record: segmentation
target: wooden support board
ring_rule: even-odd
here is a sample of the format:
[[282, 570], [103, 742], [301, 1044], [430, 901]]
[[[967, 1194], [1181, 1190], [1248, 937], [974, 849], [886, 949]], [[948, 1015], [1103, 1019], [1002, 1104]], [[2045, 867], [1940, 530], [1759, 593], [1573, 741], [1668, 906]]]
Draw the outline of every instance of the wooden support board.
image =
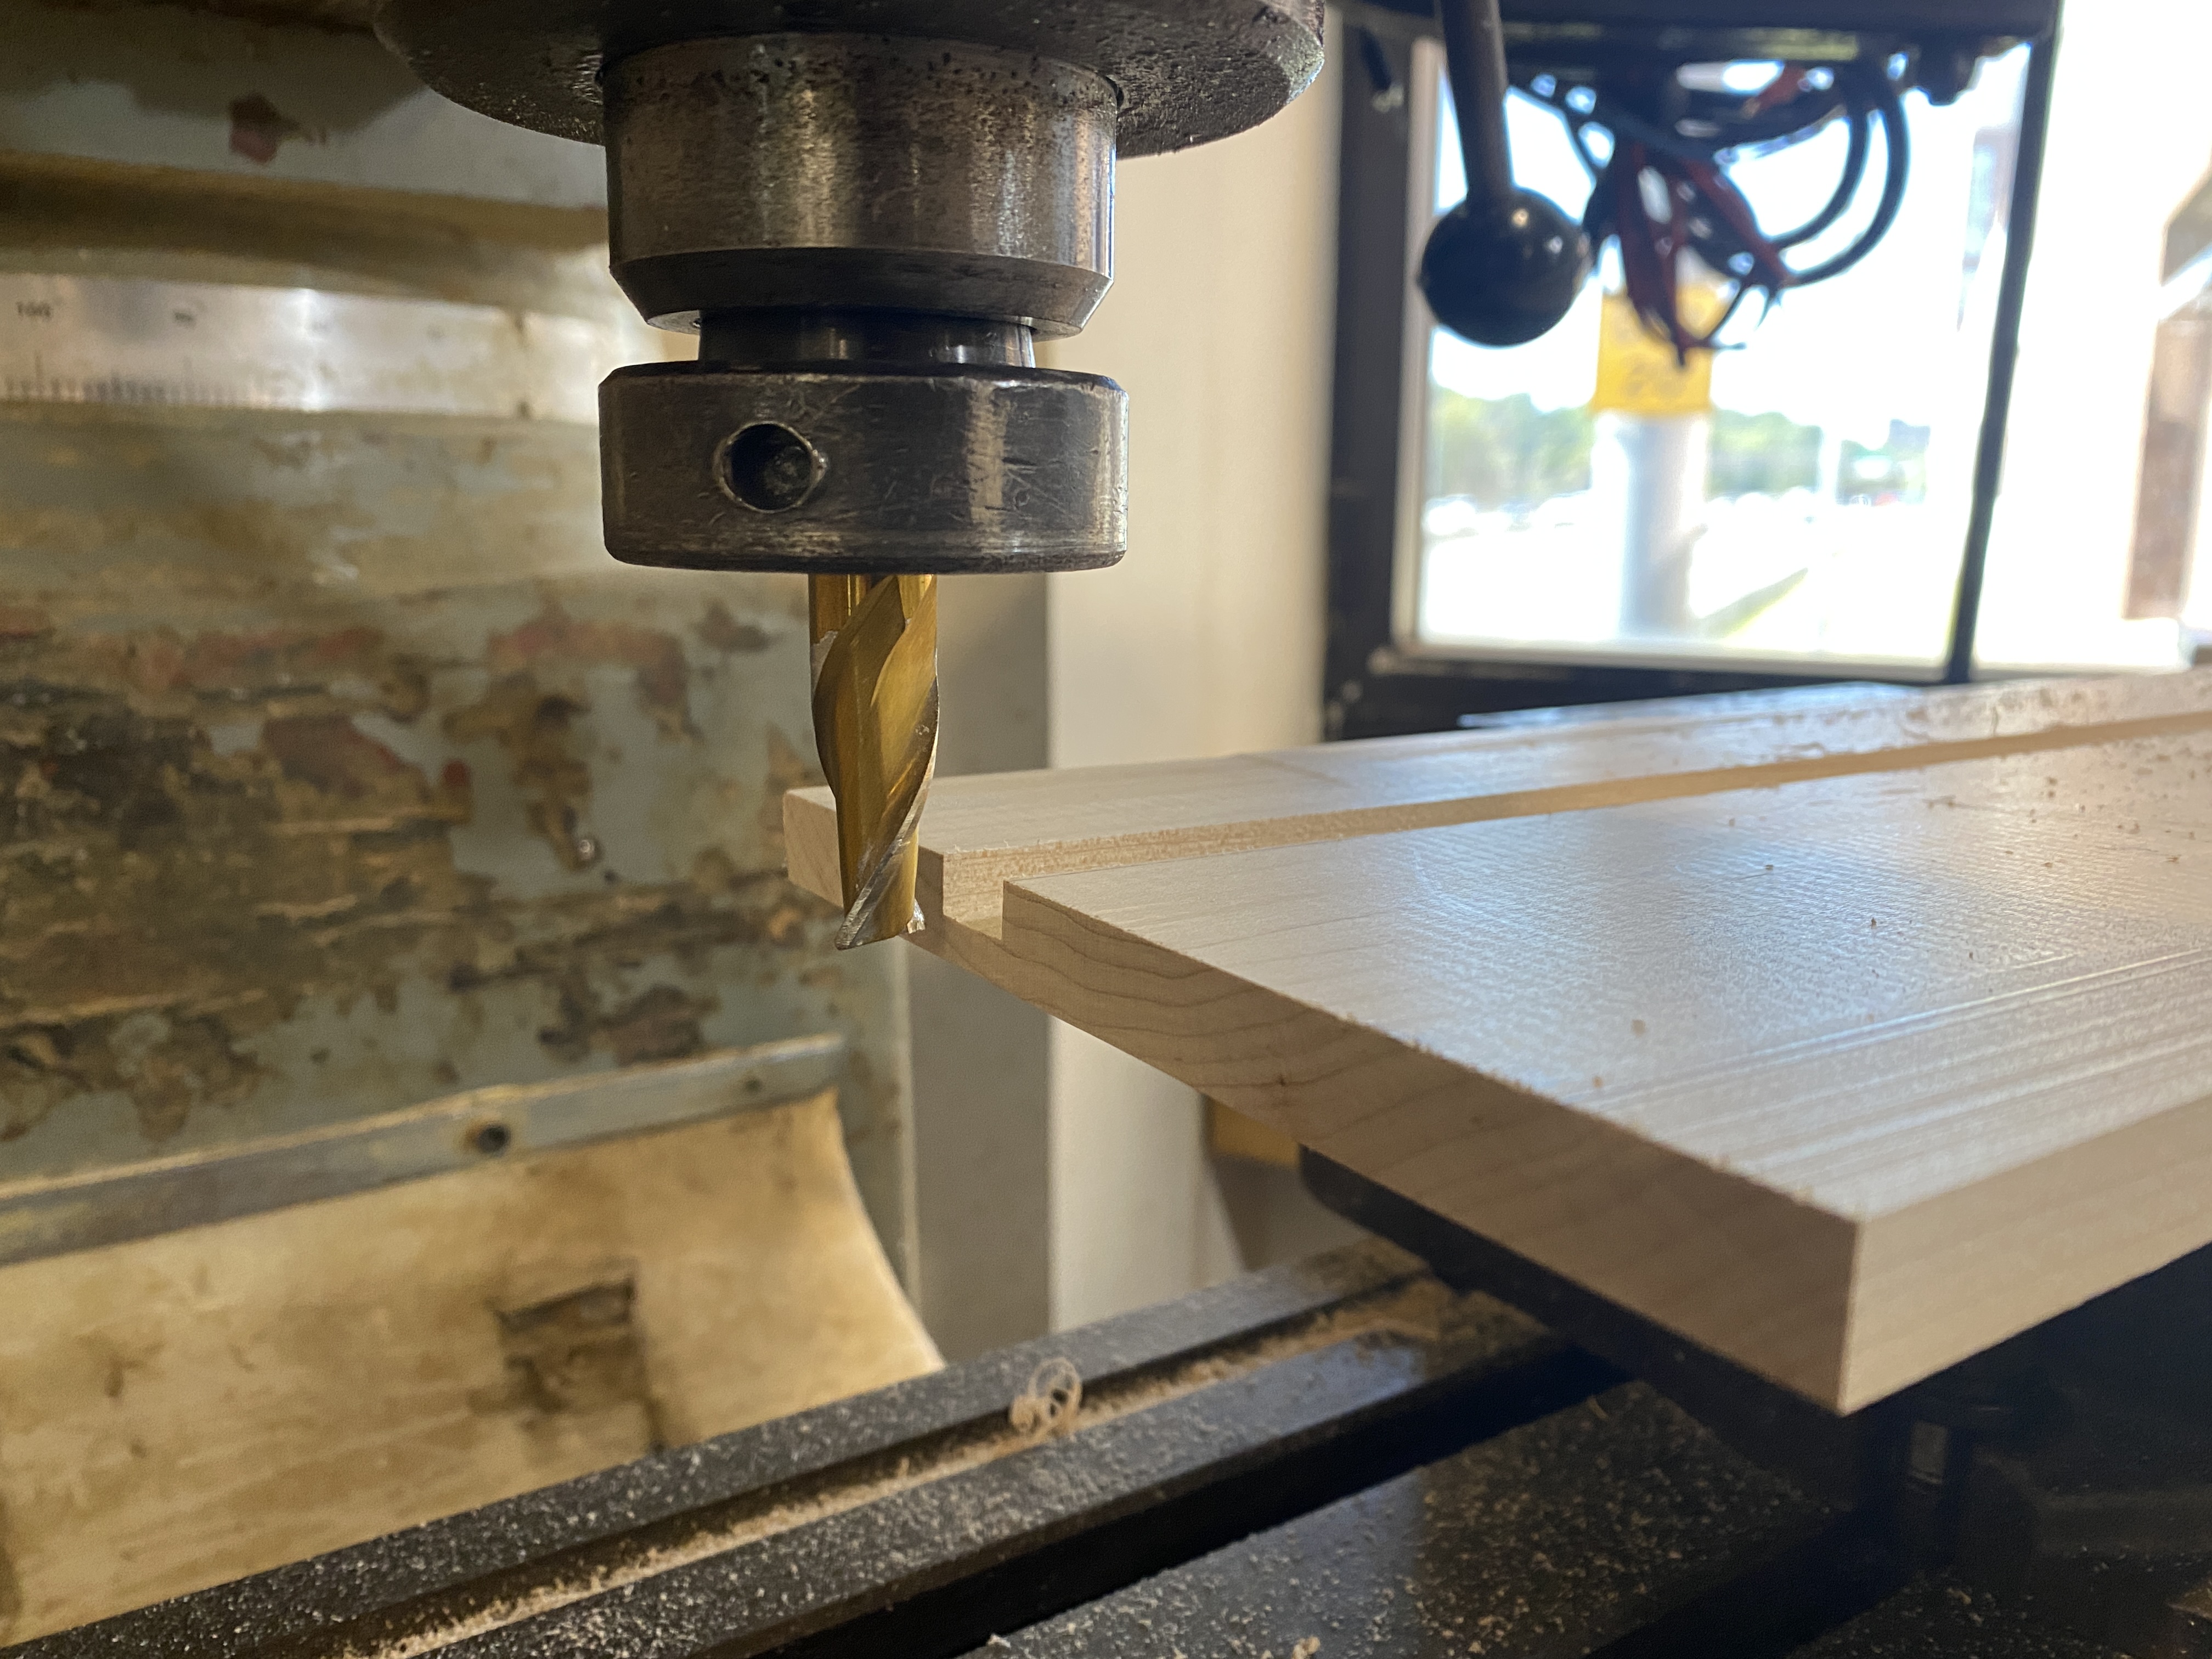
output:
[[[1731, 704], [1538, 730], [1395, 740], [1188, 765], [947, 781], [922, 822], [926, 932], [920, 942], [1247, 1114], [1567, 1276], [1835, 1409], [1854, 1409], [2209, 1241], [2212, 1167], [2212, 672], [2168, 677]], [[787, 801], [793, 872], [819, 890], [833, 854], [826, 796]]]
[[459, 1172], [0, 1268], [0, 1644], [74, 1626], [927, 1371], [938, 1357], [893, 1277], [852, 1182], [834, 1096], [812, 1098], [601, 1143], [510, 1158]]

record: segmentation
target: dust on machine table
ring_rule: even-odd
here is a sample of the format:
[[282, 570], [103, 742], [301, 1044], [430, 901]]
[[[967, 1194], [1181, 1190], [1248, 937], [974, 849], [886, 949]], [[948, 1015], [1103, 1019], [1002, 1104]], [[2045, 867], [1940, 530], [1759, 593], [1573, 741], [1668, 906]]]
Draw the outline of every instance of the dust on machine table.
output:
[[[1378, 1240], [80, 1630], [30, 1643], [23, 1659], [120, 1655], [416, 1656], [802, 1655], [1152, 1659], [1225, 1656], [1801, 1655], [1823, 1658], [2075, 1659], [2204, 1652], [2212, 1551], [2202, 1496], [2212, 1453], [2171, 1396], [2202, 1371], [2207, 1262], [2194, 1259], [2042, 1330], [1985, 1372], [1946, 1376], [1855, 1419], [1838, 1419], [1554, 1280], [1345, 1171], [1313, 1170], [1325, 1196], [1429, 1248], [1443, 1276]], [[1486, 1276], [1582, 1329], [1577, 1342], [1465, 1283]]]

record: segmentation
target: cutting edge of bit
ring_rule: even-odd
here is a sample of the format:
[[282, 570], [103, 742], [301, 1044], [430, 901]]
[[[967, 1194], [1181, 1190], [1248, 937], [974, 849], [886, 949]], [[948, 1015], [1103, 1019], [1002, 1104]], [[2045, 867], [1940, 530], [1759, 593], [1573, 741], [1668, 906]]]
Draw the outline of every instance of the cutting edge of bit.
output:
[[[933, 781], [938, 694], [933, 684], [929, 697], [927, 722], [932, 730], [931, 753], [922, 779], [902, 819], [856, 893], [848, 893], [848, 908], [834, 938], [836, 948], [844, 950], [913, 933], [926, 926], [926, 919], [914, 890], [918, 876], [918, 849], [915, 836], [929, 784]], [[895, 906], [885, 902], [898, 887], [903, 887], [908, 917], [902, 926], [890, 927], [880, 925]]]
[[924, 924], [915, 891], [919, 873], [915, 830], [934, 771], [938, 732], [939, 690], [936, 670], [936, 584], [934, 576], [817, 576], [810, 580], [810, 612], [813, 641], [813, 712], [817, 751], [837, 804], [840, 872], [846, 911], [834, 940], [841, 951], [900, 936]]

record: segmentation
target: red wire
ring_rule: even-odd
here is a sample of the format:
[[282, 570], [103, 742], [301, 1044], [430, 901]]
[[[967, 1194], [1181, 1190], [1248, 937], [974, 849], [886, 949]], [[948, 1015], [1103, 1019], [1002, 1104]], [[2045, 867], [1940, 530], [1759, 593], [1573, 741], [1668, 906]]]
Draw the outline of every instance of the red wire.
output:
[[[1688, 245], [1687, 208], [1691, 201], [1699, 202], [1724, 221], [1753, 260], [1753, 271], [1738, 279], [1742, 287], [1778, 291], [1794, 280], [1779, 252], [1760, 231], [1747, 198], [1717, 166], [1656, 153], [1633, 141], [1622, 143], [1612, 162], [1615, 215], [1627, 296], [1646, 325], [1673, 344], [1679, 362], [1686, 365], [1690, 350], [1711, 349], [1722, 323], [1703, 334], [1692, 333], [1681, 318], [1678, 270], [1680, 253]], [[1644, 195], [1643, 177], [1650, 170], [1665, 183], [1670, 213], [1664, 228], [1650, 214]]]

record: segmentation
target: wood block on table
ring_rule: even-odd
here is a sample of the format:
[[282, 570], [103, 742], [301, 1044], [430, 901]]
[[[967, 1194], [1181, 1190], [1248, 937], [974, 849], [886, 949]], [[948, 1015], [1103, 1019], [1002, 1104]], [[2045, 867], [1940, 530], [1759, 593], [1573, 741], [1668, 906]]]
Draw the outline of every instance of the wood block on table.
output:
[[[1838, 1409], [1854, 1409], [2212, 1239], [2212, 673], [1871, 697], [1670, 712], [1547, 731], [1453, 734], [1169, 767], [951, 781], [923, 818], [927, 945], [1316, 1150], [1729, 1358]], [[786, 807], [794, 874], [822, 868], [826, 802], [796, 796]]]
[[[78, 1625], [931, 1370], [938, 1356], [899, 1288], [853, 1186], [834, 1094], [590, 1144], [516, 1154], [447, 1174], [0, 1267], [0, 1645]], [[696, 1065], [635, 1068], [617, 1084], [641, 1095]], [[575, 1087], [565, 1079], [477, 1091], [492, 1100]]]

